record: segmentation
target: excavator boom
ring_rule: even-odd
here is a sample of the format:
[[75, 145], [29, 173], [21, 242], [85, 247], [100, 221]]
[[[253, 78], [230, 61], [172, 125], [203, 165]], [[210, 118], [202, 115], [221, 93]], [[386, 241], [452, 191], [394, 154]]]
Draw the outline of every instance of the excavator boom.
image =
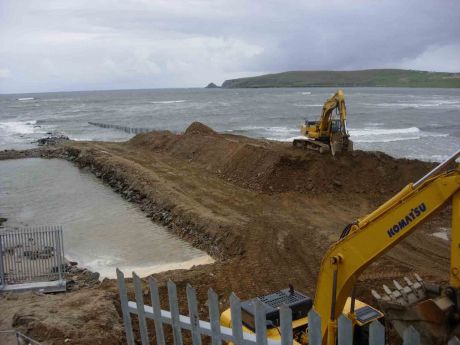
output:
[[314, 302], [314, 307], [324, 321], [322, 325], [323, 343], [330, 345], [335, 344], [336, 336], [337, 319], [341, 314], [347, 298], [352, 295], [352, 289], [360, 273], [374, 261], [414, 231], [418, 225], [431, 216], [454, 196], [452, 232], [452, 255], [451, 282], [454, 286], [459, 287], [460, 255], [460, 225], [460, 195], [460, 172], [459, 168], [446, 172], [439, 172], [460, 157], [460, 150], [450, 158], [429, 174], [416, 183], [407, 185], [396, 195], [367, 216], [357, 220], [338, 242], [331, 246], [323, 259], [319, 275]]
[[339, 114], [341, 125], [342, 132], [346, 132], [346, 119], [347, 115], [344, 97], [344, 94], [342, 90], [339, 90], [323, 104], [322, 113], [319, 123], [320, 135], [327, 136], [329, 135], [331, 119], [333, 114], [333, 110], [337, 109]]

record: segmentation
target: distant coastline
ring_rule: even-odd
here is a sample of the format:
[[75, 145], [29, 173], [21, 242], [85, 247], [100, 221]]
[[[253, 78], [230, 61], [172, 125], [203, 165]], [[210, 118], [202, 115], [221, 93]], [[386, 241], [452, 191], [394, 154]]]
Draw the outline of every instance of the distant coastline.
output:
[[426, 88], [460, 88], [460, 73], [433, 72], [413, 70], [393, 69], [370, 69], [368, 70], [342, 71], [293, 71], [227, 80], [222, 84], [222, 88], [266, 88], [289, 87], [403, 87]]

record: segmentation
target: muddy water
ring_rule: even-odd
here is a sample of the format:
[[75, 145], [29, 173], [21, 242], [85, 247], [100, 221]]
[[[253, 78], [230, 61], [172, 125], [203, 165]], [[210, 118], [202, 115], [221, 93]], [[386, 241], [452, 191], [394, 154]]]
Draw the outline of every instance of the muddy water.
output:
[[0, 161], [0, 215], [9, 219], [4, 225], [8, 227], [46, 225], [62, 225], [64, 230], [64, 240], [66, 257], [79, 263], [79, 265], [101, 273], [101, 277], [114, 277], [116, 266], [127, 272], [134, 270], [143, 276], [152, 273], [177, 268], [188, 268], [195, 264], [209, 263], [213, 260], [205, 253], [193, 247], [169, 233], [162, 227], [153, 223], [134, 205], [124, 200], [89, 172], [75, 167], [65, 160], [24, 159]]

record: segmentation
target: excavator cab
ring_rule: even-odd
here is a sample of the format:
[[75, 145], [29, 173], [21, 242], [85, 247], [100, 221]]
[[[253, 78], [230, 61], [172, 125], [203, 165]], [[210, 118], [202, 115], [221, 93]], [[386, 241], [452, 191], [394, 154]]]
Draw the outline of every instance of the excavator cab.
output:
[[340, 119], [332, 119], [331, 122], [331, 130], [330, 128], [331, 133], [337, 133], [342, 132], [341, 126], [341, 122]]

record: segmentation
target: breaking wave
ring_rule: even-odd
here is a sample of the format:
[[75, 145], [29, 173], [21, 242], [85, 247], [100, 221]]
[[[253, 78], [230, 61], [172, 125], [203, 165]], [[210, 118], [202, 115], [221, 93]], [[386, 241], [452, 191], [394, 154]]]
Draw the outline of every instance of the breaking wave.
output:
[[268, 135], [272, 135], [281, 137], [285, 137], [287, 135], [291, 135], [299, 132], [299, 128], [292, 128], [281, 126], [266, 127], [264, 126], [244, 126], [237, 129], [229, 130], [225, 132], [239, 133], [243, 134], [248, 133], [257, 134], [260, 136], [265, 137]]
[[[447, 137], [449, 134], [423, 131], [417, 127], [399, 128], [387, 129], [381, 128], [377, 128], [374, 126], [356, 129], [348, 129], [352, 140], [357, 143], [380, 143], [410, 140], [415, 140], [427, 137]], [[250, 127], [252, 131], [256, 132], [266, 139], [285, 142], [290, 142], [297, 138], [304, 138], [299, 135], [299, 129], [283, 127]], [[248, 131], [240, 131], [244, 133]]]
[[[415, 108], [438, 107], [453, 107], [455, 108], [460, 107], [460, 101], [440, 100], [430, 100], [417, 103], [396, 102], [378, 103], [373, 105], [374, 106], [385, 108]], [[366, 104], [367, 105], [371, 105], [373, 104]]]
[[350, 129], [350, 134], [355, 136], [372, 135], [389, 135], [398, 134], [415, 133], [419, 133], [420, 131], [421, 130], [417, 127], [413, 127], [396, 129], [379, 129], [372, 127], [371, 128], [355, 129]]
[[369, 122], [364, 125], [366, 125], [372, 127], [379, 127], [384, 125], [384, 123], [380, 122]]
[[164, 104], [181, 103], [186, 102], [186, 100], [173, 100], [169, 101], [153, 101], [150, 103], [155, 104]]
[[9, 122], [0, 122], [0, 130], [1, 130], [9, 134], [31, 134], [36, 132], [36, 128], [34, 126], [38, 123], [35, 121], [11, 121]]
[[302, 104], [297, 103], [293, 104], [294, 106], [299, 107], [321, 107], [324, 105], [322, 104]]
[[270, 140], [282, 142], [291, 142], [295, 139], [305, 139], [305, 137], [303, 136], [295, 136], [287, 138], [271, 137], [267, 137], [264, 139]]
[[438, 133], [421, 131], [418, 127], [414, 127], [391, 129], [387, 129], [371, 127], [359, 129], [349, 129], [352, 141], [359, 143], [390, 142], [408, 140], [415, 140], [419, 139], [423, 137], [447, 137], [449, 134], [442, 133]]
[[26, 148], [32, 146], [32, 142], [43, 136], [47, 131], [47, 130], [43, 128], [34, 121], [2, 121], [0, 124], [0, 149], [6, 148], [10, 149], [12, 148], [19, 149]]
[[36, 100], [36, 98], [32, 97], [25, 97], [21, 98], [17, 98], [16, 100], [19, 101], [27, 101]]

